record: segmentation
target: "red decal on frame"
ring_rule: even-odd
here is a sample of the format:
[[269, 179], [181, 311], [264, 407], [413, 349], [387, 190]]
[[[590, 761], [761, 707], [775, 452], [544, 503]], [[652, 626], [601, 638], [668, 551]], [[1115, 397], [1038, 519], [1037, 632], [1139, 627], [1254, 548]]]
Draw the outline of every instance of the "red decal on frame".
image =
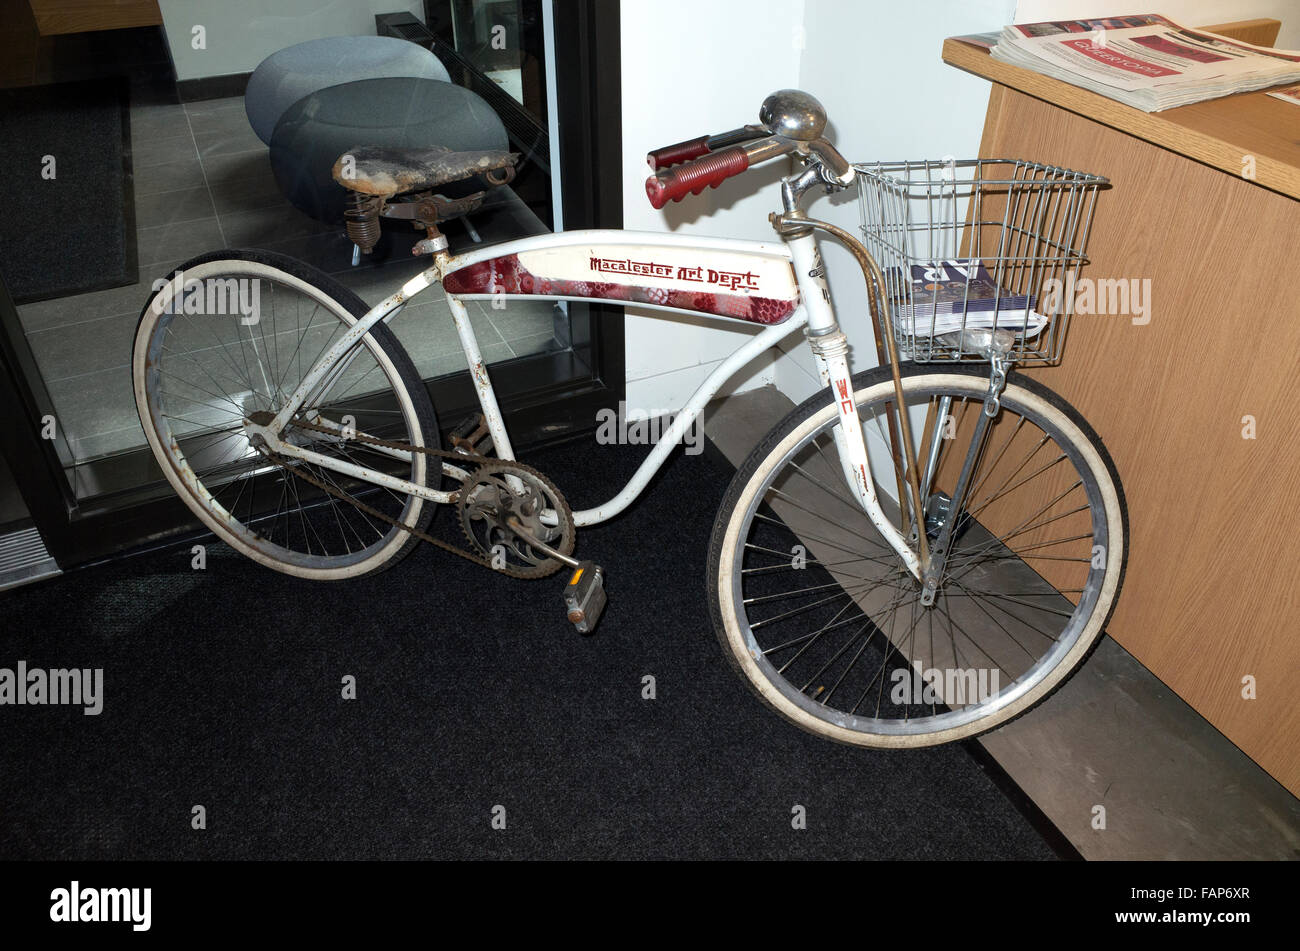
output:
[[442, 282], [445, 290], [453, 295], [489, 294], [513, 294], [575, 297], [645, 303], [735, 318], [765, 325], [780, 324], [794, 312], [798, 301], [717, 292], [618, 284], [610, 282], [549, 279], [532, 274], [521, 264], [517, 255], [507, 255], [468, 266], [447, 275]]

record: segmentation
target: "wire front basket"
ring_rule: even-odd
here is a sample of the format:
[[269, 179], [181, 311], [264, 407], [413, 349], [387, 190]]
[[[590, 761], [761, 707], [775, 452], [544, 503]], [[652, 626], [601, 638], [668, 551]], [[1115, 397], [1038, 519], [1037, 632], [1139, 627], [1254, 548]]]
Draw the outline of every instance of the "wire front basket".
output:
[[864, 243], [882, 269], [899, 356], [922, 362], [988, 360], [988, 341], [999, 339], [1008, 359], [1021, 364], [1046, 364], [1060, 361], [1079, 267], [1086, 262], [1085, 251], [1098, 188], [1107, 182], [1106, 178], [1034, 162], [1002, 159], [941, 160], [856, 164]]

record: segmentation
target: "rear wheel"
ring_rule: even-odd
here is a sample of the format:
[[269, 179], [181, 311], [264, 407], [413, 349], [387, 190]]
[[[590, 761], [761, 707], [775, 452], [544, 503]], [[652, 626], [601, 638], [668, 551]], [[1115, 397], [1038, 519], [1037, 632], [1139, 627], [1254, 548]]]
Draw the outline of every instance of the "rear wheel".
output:
[[[1005, 722], [1040, 702], [1069, 676], [1099, 638], [1118, 595], [1126, 558], [1126, 508], [1115, 468], [1099, 439], [1071, 406], [1033, 380], [1012, 373], [971, 480], [971, 489], [933, 607], [922, 606], [920, 587], [846, 486], [833, 436], [839, 413], [825, 390], [799, 407], [755, 450], [734, 476], [713, 531], [708, 578], [715, 627], [726, 656], [766, 703], [805, 730], [842, 742], [877, 747], [925, 746], [972, 736]], [[903, 387], [911, 417], [925, 422], [919, 445], [938, 438], [940, 447], [928, 508], [927, 535], [933, 539], [966, 454], [989, 380], [987, 367], [943, 369], [910, 365], [903, 367]], [[897, 515], [897, 480], [887, 438], [894, 386], [886, 368], [853, 377], [877, 493], [887, 511]]]
[[[279, 411], [309, 370], [368, 309], [361, 299], [326, 275], [294, 259], [266, 252], [235, 250], [205, 255], [186, 263], [155, 291], [140, 318], [134, 343], [133, 372], [137, 408], [150, 445], [168, 481], [206, 526], [237, 550], [271, 568], [300, 577], [327, 580], [360, 576], [392, 565], [417, 543], [409, 532], [326, 493], [267, 458], [250, 437], [246, 422]], [[436, 487], [442, 478], [439, 460], [415, 453], [405, 460], [350, 437], [355, 433], [437, 449], [438, 430], [431, 402], [414, 365], [387, 325], [374, 326], [350, 352], [346, 369], [299, 414], [336, 431], [329, 433], [289, 425], [280, 436], [287, 442], [425, 486]], [[362, 495], [365, 503], [403, 526], [425, 530], [433, 513], [433, 502], [349, 478], [323, 466], [298, 461], [293, 468], [348, 495]]]

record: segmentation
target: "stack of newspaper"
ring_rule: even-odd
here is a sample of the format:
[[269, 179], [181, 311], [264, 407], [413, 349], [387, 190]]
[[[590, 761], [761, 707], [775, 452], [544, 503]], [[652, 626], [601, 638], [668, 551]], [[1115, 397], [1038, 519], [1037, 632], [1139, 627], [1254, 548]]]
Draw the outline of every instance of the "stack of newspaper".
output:
[[1154, 112], [1203, 100], [1300, 81], [1300, 53], [1274, 50], [1231, 40], [1210, 33], [1186, 29], [1158, 14], [1024, 24], [1004, 27], [991, 51], [991, 57], [1088, 89], [1146, 112]]

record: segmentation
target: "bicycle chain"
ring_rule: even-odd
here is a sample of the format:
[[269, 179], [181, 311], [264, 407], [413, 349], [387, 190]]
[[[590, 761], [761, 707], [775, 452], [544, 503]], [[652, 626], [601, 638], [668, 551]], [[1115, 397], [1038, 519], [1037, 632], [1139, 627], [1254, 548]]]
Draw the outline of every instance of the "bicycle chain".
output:
[[[347, 502], [362, 512], [409, 533], [413, 537], [479, 565], [512, 577], [531, 579], [546, 577], [558, 570], [559, 564], [529, 569], [507, 566], [503, 568], [495, 567], [490, 560], [472, 551], [459, 548], [426, 532], [405, 524], [306, 472], [279, 454], [265, 450], [266, 458], [329, 495]], [[565, 516], [571, 521], [571, 508], [554, 484], [538, 470], [518, 462], [493, 458], [476, 453], [450, 451], [414, 445], [394, 440], [386, 440], [360, 433], [351, 433], [341, 438], [384, 448], [421, 454], [427, 456], [477, 464], [477, 468], [468, 474], [466, 482], [470, 482], [485, 464], [513, 467], [535, 477], [552, 488]], [[291, 423], [295, 427], [339, 437], [338, 430], [296, 416]], [[454, 500], [459, 505], [459, 493], [455, 493]]]

